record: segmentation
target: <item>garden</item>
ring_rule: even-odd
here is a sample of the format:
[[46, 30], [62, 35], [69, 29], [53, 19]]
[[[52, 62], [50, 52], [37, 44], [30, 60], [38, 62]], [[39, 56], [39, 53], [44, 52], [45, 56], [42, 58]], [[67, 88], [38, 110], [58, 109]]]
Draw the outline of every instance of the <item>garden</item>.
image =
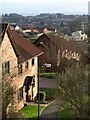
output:
[[[19, 113], [23, 114], [22, 115], [22, 117], [27, 118], [38, 118], [38, 106], [36, 105], [30, 105], [26, 106], [20, 110], [19, 109]], [[45, 107], [40, 105], [39, 110], [40, 108], [40, 113], [41, 111], [41, 110]]]

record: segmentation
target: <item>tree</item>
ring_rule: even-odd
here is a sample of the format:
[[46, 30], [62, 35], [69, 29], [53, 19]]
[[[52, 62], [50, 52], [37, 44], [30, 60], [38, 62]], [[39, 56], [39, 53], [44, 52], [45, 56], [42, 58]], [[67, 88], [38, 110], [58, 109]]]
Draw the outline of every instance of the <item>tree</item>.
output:
[[2, 118], [7, 118], [7, 109], [8, 105], [12, 102], [13, 95], [13, 91], [14, 92], [12, 87], [11, 86], [11, 81], [6, 79], [8, 78], [3, 76], [2, 83]]
[[21, 117], [20, 113], [16, 112], [15, 108], [14, 107], [14, 102], [15, 104], [14, 98], [15, 90], [12, 85], [12, 81], [14, 76], [3, 76], [2, 79], [2, 119], [5, 120], [8, 118], [17, 118], [22, 119], [22, 115]]
[[90, 104], [89, 102], [90, 102], [89, 98], [88, 89], [88, 72], [89, 74], [88, 69], [88, 67], [86, 66], [81, 66], [75, 67], [74, 65], [71, 67], [69, 67], [65, 69], [65, 74], [64, 72], [62, 73], [58, 73], [56, 77], [57, 79], [58, 85], [59, 83], [59, 88], [57, 92], [57, 96], [59, 96], [60, 100], [64, 101], [64, 104], [67, 103], [71, 106], [72, 111], [73, 111], [75, 119], [76, 118], [90, 118], [90, 114], [88, 114], [90, 110], [89, 109], [88, 105]]

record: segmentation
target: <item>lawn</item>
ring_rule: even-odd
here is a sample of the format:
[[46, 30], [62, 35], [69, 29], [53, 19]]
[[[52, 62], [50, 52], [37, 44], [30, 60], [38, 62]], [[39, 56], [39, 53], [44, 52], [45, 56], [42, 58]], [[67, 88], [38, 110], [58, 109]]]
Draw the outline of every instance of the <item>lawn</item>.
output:
[[64, 118], [62, 119], [67, 118], [73, 118], [74, 117], [73, 114], [71, 107], [68, 103], [66, 104], [61, 108], [59, 110], [59, 114], [58, 112], [59, 118]]
[[40, 77], [51, 78], [55, 78], [56, 74], [57, 73], [40, 73]]
[[54, 100], [56, 95], [56, 89], [48, 88], [40, 88], [40, 91], [44, 91], [46, 94], [46, 100]]
[[70, 109], [67, 109], [60, 111], [59, 116], [59, 118], [73, 118], [73, 115], [71, 110]]
[[[38, 118], [38, 106], [30, 105], [29, 105], [25, 107], [18, 111], [23, 115], [24, 118]], [[44, 107], [45, 106], [40, 106], [40, 112]]]

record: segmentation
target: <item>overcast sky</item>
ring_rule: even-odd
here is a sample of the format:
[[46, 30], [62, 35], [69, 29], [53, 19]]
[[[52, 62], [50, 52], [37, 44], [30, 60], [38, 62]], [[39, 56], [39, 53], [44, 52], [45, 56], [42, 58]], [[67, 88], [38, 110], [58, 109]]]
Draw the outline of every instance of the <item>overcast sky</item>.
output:
[[24, 15], [34, 15], [42, 13], [57, 13], [72, 14], [88, 14], [88, 0], [0, 0], [0, 14], [11, 13], [18, 13]]

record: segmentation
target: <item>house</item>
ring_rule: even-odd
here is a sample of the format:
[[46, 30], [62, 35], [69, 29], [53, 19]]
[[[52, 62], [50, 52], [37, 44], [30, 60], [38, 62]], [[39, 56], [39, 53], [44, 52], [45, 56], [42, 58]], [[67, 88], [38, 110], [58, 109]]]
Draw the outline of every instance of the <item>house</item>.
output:
[[77, 31], [72, 33], [72, 37], [77, 41], [83, 41], [87, 40], [87, 36], [84, 32], [83, 34], [82, 31]]
[[12, 81], [12, 85], [15, 91], [15, 107], [17, 110], [22, 108], [23, 107], [25, 102], [34, 101], [36, 97], [37, 93], [38, 85], [38, 57], [42, 54], [41, 50], [40, 50], [29, 41], [21, 36], [18, 32], [7, 24], [2, 24], [2, 40], [0, 44], [1, 44], [2, 56], [1, 55], [2, 69], [2, 77], [5, 76], [10, 77], [8, 78], [12, 77], [13, 83]]
[[21, 28], [17, 25], [15, 28], [16, 31], [19, 31], [20, 29]]
[[72, 42], [67, 40], [55, 33], [56, 34], [49, 32], [51, 33], [42, 34], [34, 43], [35, 47], [36, 46], [44, 52], [44, 54], [42, 54], [39, 58], [39, 62], [41, 65], [47, 63], [48, 63], [52, 64], [52, 67], [58, 66], [57, 67], [61, 65], [61, 63], [66, 64], [66, 60], [68, 60], [68, 62], [73, 61], [73, 60], [78, 62], [79, 63], [84, 63], [82, 64], [90, 62], [90, 58], [88, 58], [88, 56], [80, 49], [76, 47], [75, 46]]
[[53, 32], [57, 32], [57, 30], [55, 29], [50, 29], [45, 27], [43, 30], [43, 33]]

